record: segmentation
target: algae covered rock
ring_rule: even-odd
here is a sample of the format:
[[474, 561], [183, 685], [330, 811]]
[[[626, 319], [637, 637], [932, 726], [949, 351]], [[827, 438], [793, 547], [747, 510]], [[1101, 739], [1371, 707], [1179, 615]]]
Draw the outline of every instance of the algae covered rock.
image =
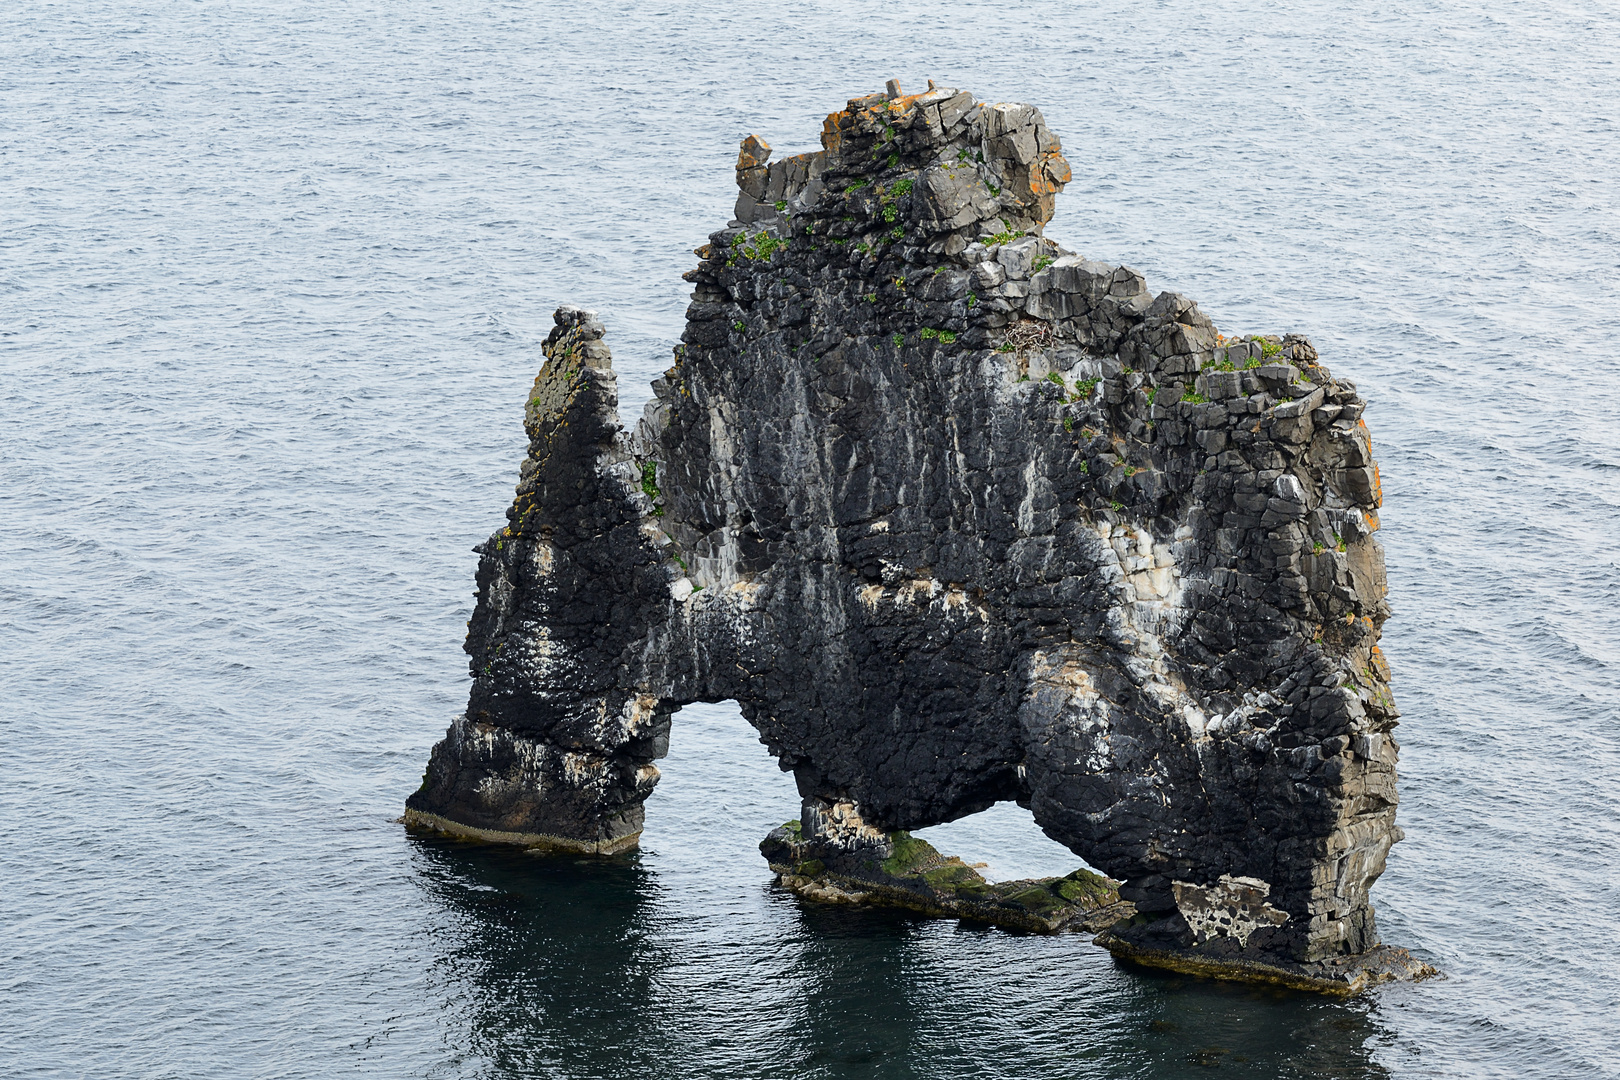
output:
[[1115, 882], [1082, 868], [1064, 877], [990, 883], [974, 868], [956, 857], [942, 856], [931, 844], [905, 831], [892, 832], [880, 843], [845, 852], [831, 851], [814, 837], [806, 838], [800, 821], [792, 821], [772, 831], [760, 847], [781, 885], [810, 900], [834, 903], [873, 903], [906, 908], [926, 915], [958, 918], [1039, 933], [1067, 930], [1101, 930], [1134, 913], [1131, 905], [1120, 900]]

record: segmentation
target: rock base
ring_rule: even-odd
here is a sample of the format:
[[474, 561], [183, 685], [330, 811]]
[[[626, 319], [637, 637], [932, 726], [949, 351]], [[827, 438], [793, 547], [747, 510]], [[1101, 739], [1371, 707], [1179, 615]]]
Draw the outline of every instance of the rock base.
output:
[[1417, 982], [1439, 975], [1438, 970], [1412, 956], [1406, 949], [1382, 944], [1359, 954], [1301, 963], [1282, 958], [1263, 960], [1237, 956], [1223, 956], [1207, 946], [1179, 946], [1163, 928], [1172, 919], [1152, 923], [1140, 915], [1121, 921], [1099, 935], [1094, 941], [1119, 959], [1142, 966], [1226, 981], [1265, 984], [1339, 996], [1350, 996], [1382, 983], [1397, 981]]
[[817, 903], [900, 907], [930, 917], [964, 919], [1028, 932], [1101, 931], [1094, 941], [1120, 959], [1138, 965], [1209, 978], [1349, 997], [1388, 981], [1421, 981], [1440, 973], [1399, 947], [1381, 945], [1361, 953], [1302, 963], [1264, 948], [1251, 933], [1248, 947], [1225, 935], [1201, 940], [1182, 914], [1154, 919], [1118, 896], [1119, 883], [1084, 869], [1059, 877], [991, 883], [960, 858], [943, 856], [927, 842], [902, 831], [876, 833], [862, 845], [839, 848], [822, 837], [807, 837], [799, 820], [773, 830], [760, 847], [781, 886], [806, 899]]
[[1133, 914], [1135, 907], [1119, 898], [1116, 882], [1084, 869], [1059, 877], [991, 883], [960, 858], [942, 856], [932, 845], [901, 830], [887, 835], [888, 846], [826, 859], [815, 857], [817, 844], [803, 839], [800, 823], [795, 821], [773, 831], [760, 846], [782, 886], [809, 900], [825, 903], [866, 904], [901, 907], [932, 917], [960, 918], [1034, 933], [1101, 930]]
[[489, 829], [461, 824], [439, 815], [407, 808], [402, 820], [409, 827], [418, 827], [466, 839], [521, 846], [540, 853], [613, 854], [638, 847], [640, 831], [603, 841], [583, 841], [549, 834], [513, 832]]

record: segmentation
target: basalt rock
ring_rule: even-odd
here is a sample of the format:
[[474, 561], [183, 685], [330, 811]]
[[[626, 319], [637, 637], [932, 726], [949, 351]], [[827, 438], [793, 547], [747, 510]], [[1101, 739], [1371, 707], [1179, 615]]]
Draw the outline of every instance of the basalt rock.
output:
[[1083, 868], [1066, 876], [991, 883], [960, 858], [943, 856], [926, 841], [900, 830], [887, 835], [883, 844], [834, 851], [815, 837], [805, 837], [802, 820], [789, 822], [771, 832], [760, 846], [779, 883], [800, 896], [823, 903], [882, 904], [910, 909], [930, 916], [958, 918], [1037, 933], [1051, 933], [1067, 930], [1102, 930], [1134, 915], [1133, 907], [1118, 897], [1117, 883]]
[[1104, 937], [1119, 955], [1249, 978], [1262, 970], [1347, 987], [1324, 969], [1421, 973], [1380, 948], [1368, 893], [1396, 840], [1396, 713], [1377, 640], [1388, 611], [1378, 529], [1379, 481], [1356, 387], [1332, 376], [1300, 335], [1224, 337], [1189, 298], [1150, 290], [1140, 273], [1073, 254], [1042, 234], [1070, 168], [1039, 110], [940, 88], [905, 97], [893, 85], [826, 118], [821, 151], [780, 161], [755, 137], [738, 154], [736, 219], [701, 247], [683, 342], [635, 431], [622, 430], [604, 326], [590, 312], [561, 307], [524, 417], [530, 441], [507, 526], [482, 545], [468, 644], [474, 688], [408, 805], [410, 820], [486, 838], [596, 852], [634, 845], [675, 711], [688, 702], [735, 700], [805, 799], [793, 863], [894, 856], [893, 833], [956, 819], [1008, 799], [1028, 807], [1042, 830], [1115, 879], [1138, 913]]

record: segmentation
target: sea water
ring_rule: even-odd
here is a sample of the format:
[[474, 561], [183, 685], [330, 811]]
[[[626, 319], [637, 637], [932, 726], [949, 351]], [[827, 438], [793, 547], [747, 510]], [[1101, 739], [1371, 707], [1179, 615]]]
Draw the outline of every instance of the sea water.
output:
[[[1620, 65], [1620, 13], [1564, 3], [939, 3], [352, 3], [9, 1], [0, 12], [0, 822], [0, 1074], [19, 1077], [1182, 1077], [1580, 1077], [1620, 1075], [1620, 613]], [[462, 643], [478, 542], [500, 525], [524, 447], [520, 409], [558, 302], [594, 307], [608, 326], [626, 417], [637, 416], [681, 331], [693, 249], [729, 220], [737, 140], [756, 132], [784, 153], [814, 148], [822, 115], [893, 77], [1040, 105], [1075, 170], [1048, 235], [1195, 298], [1224, 332], [1303, 332], [1362, 391], [1382, 473], [1392, 615], [1383, 639], [1402, 712], [1401, 843], [1373, 894], [1385, 940], [1410, 947], [1447, 976], [1340, 1001], [1127, 970], [1081, 935], [1027, 936], [895, 913], [814, 907], [774, 889], [756, 841], [798, 810], [793, 788], [732, 706], [683, 710], [638, 854], [609, 859], [547, 858], [408, 835], [394, 820], [468, 688]], [[1079, 862], [1009, 804], [925, 834], [1000, 878], [1066, 871]]]

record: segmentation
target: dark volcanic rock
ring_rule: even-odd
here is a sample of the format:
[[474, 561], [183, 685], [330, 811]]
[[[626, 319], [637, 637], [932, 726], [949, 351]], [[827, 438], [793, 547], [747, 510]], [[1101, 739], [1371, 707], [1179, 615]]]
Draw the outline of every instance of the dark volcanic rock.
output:
[[684, 340], [635, 433], [621, 431], [604, 329], [591, 313], [561, 307], [525, 417], [530, 444], [507, 527], [484, 543], [468, 640], [474, 690], [409, 803], [411, 820], [489, 838], [604, 852], [634, 844], [675, 710], [689, 702], [734, 699], [804, 795], [803, 842], [830, 856], [865, 848], [893, 855], [889, 833], [948, 821], [1011, 798], [1030, 808], [1044, 831], [1117, 879], [1140, 914], [1111, 939], [1141, 960], [1174, 949], [1218, 963], [1310, 964], [1362, 954], [1379, 944], [1368, 894], [1395, 840], [1395, 712], [1377, 639], [1388, 610], [1378, 528], [1379, 480], [1355, 387], [1331, 376], [1303, 336], [1225, 338], [1188, 298], [1150, 291], [1139, 273], [1077, 256], [1040, 234], [1070, 170], [1038, 110], [934, 88], [921, 96], [871, 95], [826, 118], [822, 151], [771, 163], [769, 146], [751, 137], [739, 154], [737, 219], [700, 249]]

